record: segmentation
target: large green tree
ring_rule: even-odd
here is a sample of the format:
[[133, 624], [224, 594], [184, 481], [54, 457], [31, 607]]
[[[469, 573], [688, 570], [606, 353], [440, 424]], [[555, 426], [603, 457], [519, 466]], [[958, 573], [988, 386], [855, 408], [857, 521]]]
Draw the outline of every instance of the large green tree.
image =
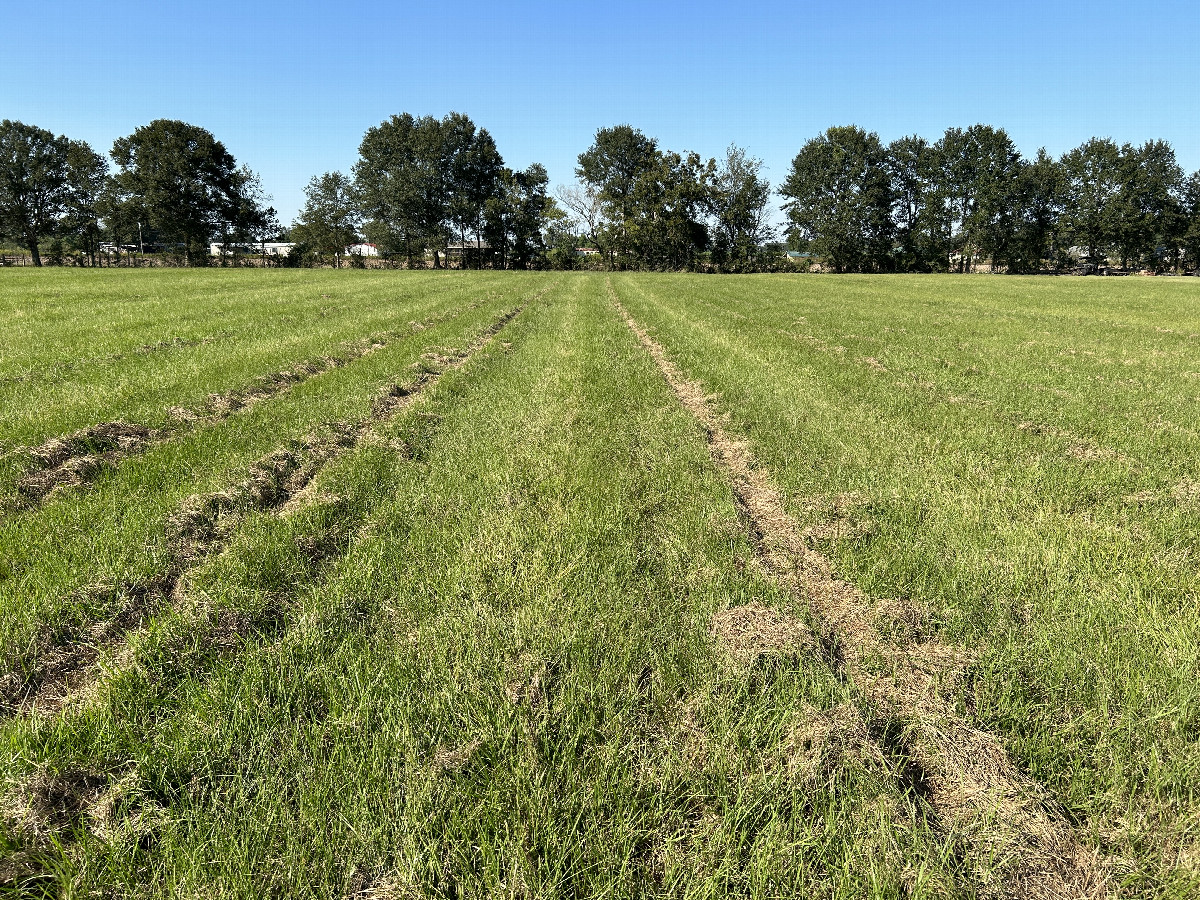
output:
[[[445, 140], [443, 153], [449, 166], [448, 201], [448, 219], [460, 242], [462, 264], [482, 265], [483, 253], [468, 254], [465, 249], [471, 236], [481, 244], [488, 226], [486, 220], [490, 201], [499, 200], [503, 206], [518, 196], [525, 185], [524, 173], [515, 173], [505, 167], [492, 137], [486, 129], [477, 129], [470, 119], [460, 114], [451, 114], [442, 124]], [[544, 195], [544, 179], [541, 186]]]
[[1121, 187], [1115, 200], [1113, 222], [1116, 250], [1123, 266], [1144, 265], [1157, 270], [1174, 264], [1174, 246], [1184, 218], [1179, 195], [1185, 178], [1170, 144], [1157, 140], [1148, 142], [1139, 147], [1125, 145], [1121, 151]]
[[1200, 270], [1200, 170], [1187, 177], [1180, 188], [1182, 219], [1178, 237], [1178, 242], [1182, 259], [1181, 268], [1192, 271]]
[[[631, 231], [640, 198], [634, 198], [642, 180], [659, 167], [660, 156], [656, 141], [628, 124], [599, 129], [591, 146], [578, 157], [577, 176], [598, 199], [604, 223], [597, 229], [596, 240], [610, 265], [635, 265]], [[645, 194], [645, 184], [640, 193]]]
[[329, 172], [311, 179], [305, 189], [305, 204], [291, 231], [292, 239], [310, 246], [316, 253], [330, 257], [337, 268], [347, 247], [357, 240], [360, 217], [351, 179], [341, 172]]
[[759, 267], [761, 247], [775, 236], [768, 208], [771, 194], [770, 182], [762, 175], [763, 161], [748, 155], [744, 149], [730, 145], [724, 158], [713, 171], [708, 185], [707, 208], [712, 220], [712, 257], [718, 267], [728, 270], [744, 271]]
[[579, 158], [576, 172], [583, 189], [563, 198], [584, 219], [590, 205], [599, 217], [592, 231], [609, 268], [685, 269], [696, 266], [700, 253], [710, 245], [706, 222], [711, 206], [710, 183], [715, 176], [716, 161], [703, 162], [697, 154], [660, 151], [655, 140], [626, 124], [598, 130], [592, 145]]
[[941, 173], [940, 162], [934, 147], [923, 137], [912, 135], [897, 139], [887, 147], [886, 162], [891, 181], [892, 195], [892, 216], [895, 227], [894, 265], [897, 270], [907, 272], [928, 272], [945, 271], [948, 267], [951, 244], [951, 224], [939, 192]]
[[237, 232], [253, 230], [268, 217], [261, 203], [256, 180], [247, 169], [239, 168], [230, 151], [207, 130], [181, 121], [159, 119], [114, 142], [112, 156], [119, 169], [114, 178], [116, 204], [124, 208], [118, 216], [126, 221], [136, 220], [148, 224], [164, 241], [182, 244], [190, 262], [206, 260], [208, 242], [219, 234], [227, 241]]
[[101, 220], [102, 201], [108, 180], [108, 161], [84, 142], [72, 140], [68, 149], [67, 166], [67, 192], [63, 216], [59, 223], [59, 229], [69, 240], [72, 246], [90, 259], [92, 266], [96, 264], [102, 230]]
[[958, 271], [970, 271], [978, 258], [988, 258], [994, 265], [1005, 266], [1013, 252], [1011, 243], [1015, 228], [1014, 189], [1021, 164], [1021, 156], [1004, 130], [984, 125], [975, 125], [965, 129], [949, 128], [933, 148], [937, 176], [935, 183], [936, 202], [949, 225], [951, 250], [956, 254]]
[[454, 112], [439, 120], [431, 116], [418, 118], [404, 112], [368, 130], [360, 146], [360, 158], [354, 168], [355, 184], [363, 213], [369, 221], [364, 230], [390, 253], [403, 253], [412, 267], [431, 250], [436, 268], [441, 266], [441, 253], [455, 233], [464, 243], [473, 238], [481, 238], [487, 202], [501, 191], [500, 178], [503, 162], [487, 129], [478, 129], [467, 116]]
[[692, 269], [697, 263], [699, 254], [709, 247], [709, 232], [704, 222], [709, 198], [707, 184], [713, 176], [715, 161], [704, 163], [696, 153], [659, 152], [652, 164], [634, 183], [629, 217], [625, 220], [625, 229], [631, 255], [630, 262], [637, 267], [661, 270]]
[[780, 190], [792, 237], [818, 255], [836, 272], [859, 271], [883, 271], [891, 268], [894, 227], [891, 214], [894, 197], [884, 149], [877, 135], [855, 126], [832, 127], [821, 135], [808, 141], [793, 160], [790, 172]]
[[1059, 220], [1063, 210], [1063, 173], [1058, 163], [1041, 148], [1033, 161], [1022, 161], [1010, 194], [1013, 211], [1011, 220], [1012, 234], [1008, 244], [1007, 271], [1014, 274], [1039, 272], [1046, 260], [1059, 261], [1066, 249], [1057, 244]]
[[0, 232], [18, 241], [29, 250], [35, 267], [43, 265], [38, 244], [40, 239], [55, 232], [66, 211], [71, 195], [71, 173], [70, 162], [72, 143], [64, 136], [56, 136], [47, 130], [20, 122], [5, 119], [0, 124]]
[[1065, 237], [1083, 256], [1086, 263], [1093, 266], [1103, 263], [1116, 244], [1119, 232], [1116, 202], [1121, 192], [1124, 173], [1121, 148], [1110, 139], [1093, 138], [1061, 157], [1064, 195], [1064, 210], [1061, 222]]
[[493, 264], [501, 268], [526, 269], [544, 266], [547, 248], [544, 234], [555, 206], [547, 193], [548, 177], [544, 167], [536, 163], [521, 172], [505, 168], [501, 172], [499, 190], [486, 203], [484, 236], [490, 246]]

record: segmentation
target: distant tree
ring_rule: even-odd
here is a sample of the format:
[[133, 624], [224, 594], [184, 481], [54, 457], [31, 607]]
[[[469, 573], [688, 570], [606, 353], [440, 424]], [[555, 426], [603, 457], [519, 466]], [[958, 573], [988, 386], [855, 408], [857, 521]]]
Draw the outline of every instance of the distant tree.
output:
[[713, 259], [721, 268], [743, 271], [759, 267], [760, 248], [774, 237], [775, 230], [770, 222], [768, 209], [771, 193], [770, 182], [761, 174], [763, 161], [749, 156], [744, 149], [731, 145], [727, 150], [724, 158], [713, 172], [708, 185], [707, 209], [712, 219]]
[[266, 205], [270, 200], [263, 190], [258, 175], [243, 165], [236, 174], [237, 189], [220, 223], [220, 231], [224, 248], [222, 264], [230, 262], [232, 246], [262, 243], [278, 235], [282, 229], [274, 208]]
[[1180, 225], [1178, 237], [1181, 259], [1180, 267], [1190, 271], [1200, 270], [1200, 170], [1185, 179], [1180, 191], [1182, 219]]
[[108, 179], [108, 161], [83, 141], [71, 141], [68, 148], [67, 169], [67, 195], [64, 205], [64, 213], [59, 225], [59, 231], [68, 237], [73, 247], [87, 256], [95, 266], [102, 231], [100, 223], [103, 198]]
[[291, 230], [292, 240], [308, 245], [319, 254], [332, 258], [336, 267], [340, 267], [340, 259], [348, 246], [356, 242], [360, 217], [351, 179], [342, 172], [331, 172], [311, 178], [305, 189], [305, 204]]
[[573, 214], [576, 227], [572, 231], [589, 247], [599, 248], [599, 235], [604, 223], [603, 205], [596, 186], [586, 183], [558, 187], [556, 197], [568, 213]]
[[1116, 249], [1123, 266], [1142, 264], [1157, 270], [1174, 264], [1174, 244], [1184, 218], [1179, 196], [1184, 178], [1171, 145], [1163, 141], [1150, 141], [1139, 147], [1125, 145], [1121, 151], [1121, 187], [1115, 200], [1113, 220]]
[[45, 129], [6, 119], [0, 122], [0, 232], [15, 239], [29, 250], [35, 266], [42, 266], [38, 243], [41, 238], [55, 232], [66, 209], [70, 193], [70, 170], [69, 161], [71, 142], [64, 136], [56, 137]]
[[354, 178], [363, 213], [370, 221], [365, 228], [368, 236], [388, 255], [403, 253], [411, 269], [419, 258], [423, 260], [426, 247], [438, 240], [436, 234], [445, 219], [443, 177], [440, 168], [440, 124], [431, 117], [416, 118], [407, 113], [391, 118], [367, 131], [360, 146], [360, 159], [354, 166]]
[[[591, 146], [578, 157], [577, 177], [592, 190], [600, 203], [605, 222], [596, 235], [598, 245], [611, 265], [634, 265], [631, 231], [638, 201], [634, 196], [643, 177], [658, 167], [660, 158], [656, 141], [628, 124], [598, 130]], [[647, 186], [642, 185], [643, 195]]]
[[[543, 216], [543, 240], [547, 249], [546, 258], [550, 268], [560, 270], [570, 270], [580, 268], [581, 259], [576, 249], [584, 245], [587, 238], [582, 232], [582, 223], [559, 205], [555, 198], [548, 198]], [[559, 187], [558, 193], [562, 194], [563, 188]]]
[[410, 267], [430, 249], [436, 267], [441, 267], [441, 256], [452, 234], [458, 234], [461, 241], [481, 236], [486, 202], [497, 194], [502, 160], [487, 129], [477, 129], [467, 116], [454, 112], [440, 120], [427, 116], [418, 119], [407, 113], [398, 115], [367, 131], [360, 147], [360, 159], [354, 167], [355, 185], [364, 215], [370, 220], [364, 230], [391, 253], [399, 252], [406, 256]]
[[636, 267], [660, 270], [681, 270], [696, 267], [700, 253], [709, 247], [709, 233], [704, 221], [709, 200], [708, 183], [715, 172], [715, 160], [704, 163], [696, 153], [659, 152], [650, 167], [643, 171], [635, 182], [630, 197], [629, 215], [624, 227], [629, 255], [626, 264]]
[[897, 139], [887, 147], [886, 164], [890, 174], [893, 200], [892, 217], [895, 228], [895, 269], [906, 272], [924, 272], [945, 271], [948, 265], [950, 246], [950, 224], [938, 192], [941, 171], [939, 161], [932, 145], [922, 137], [914, 135]]
[[1014, 233], [1014, 189], [1022, 158], [1004, 130], [984, 125], [975, 125], [965, 129], [949, 128], [934, 147], [935, 165], [941, 176], [935, 179], [936, 193], [949, 226], [951, 248], [958, 253], [958, 271], [971, 271], [977, 258], [989, 258], [994, 265], [1006, 265], [1012, 253], [1011, 241]]
[[1103, 263], [1115, 246], [1118, 235], [1118, 214], [1115, 202], [1122, 191], [1123, 167], [1121, 150], [1112, 140], [1093, 138], [1063, 156], [1060, 162], [1064, 181], [1064, 210], [1062, 221], [1064, 234], [1073, 246], [1081, 249], [1088, 264], [1093, 265]]
[[833, 127], [807, 142], [792, 162], [790, 173], [780, 189], [792, 237], [822, 258], [835, 272], [887, 270], [891, 265], [894, 226], [890, 215], [893, 204], [892, 186], [884, 149], [877, 135], [853, 126]]
[[1012, 225], [1013, 229], [1007, 261], [1008, 271], [1015, 274], [1039, 272], [1045, 261], [1061, 255], [1064, 248], [1056, 247], [1059, 220], [1063, 211], [1063, 173], [1058, 163], [1041, 148], [1033, 161], [1022, 163], [1011, 193], [1013, 208]]
[[553, 202], [547, 195], [548, 176], [543, 166], [535, 163], [523, 171], [514, 171], [506, 168], [501, 171], [499, 192], [487, 201], [485, 214], [486, 222], [484, 233], [490, 246], [495, 264], [502, 268], [525, 269], [543, 266], [546, 252], [543, 231], [546, 226], [548, 213], [553, 209]]
[[491, 136], [486, 129], [477, 129], [470, 119], [460, 114], [452, 114], [442, 123], [446, 142], [443, 153], [450, 168], [448, 188], [448, 218], [463, 247], [461, 258], [463, 264], [482, 265], [484, 253], [467, 254], [466, 247], [470, 235], [482, 244], [489, 201], [498, 198], [504, 198], [514, 186], [514, 173], [506, 168]]
[[205, 129], [179, 121], [160, 119], [138, 129], [131, 135], [114, 142], [112, 156], [119, 169], [113, 180], [116, 190], [115, 202], [124, 208], [121, 219], [145, 222], [166, 241], [183, 244], [189, 262], [206, 262], [208, 242], [217, 234], [252, 225], [266, 213], [258, 205], [255, 182], [246, 169], [239, 169], [232, 154]]

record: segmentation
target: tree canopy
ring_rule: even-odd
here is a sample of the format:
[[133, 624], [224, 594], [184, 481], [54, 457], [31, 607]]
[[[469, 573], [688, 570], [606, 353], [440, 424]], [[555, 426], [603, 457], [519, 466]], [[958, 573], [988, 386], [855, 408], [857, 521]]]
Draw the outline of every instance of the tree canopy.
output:
[[159, 119], [114, 142], [112, 156], [119, 169], [113, 179], [114, 204], [120, 217], [145, 223], [163, 240], [182, 245], [190, 261], [200, 261], [208, 256], [207, 243], [218, 234], [226, 241], [249, 235], [270, 223], [275, 213], [262, 206], [257, 180], [249, 170], [240, 167], [222, 143], [203, 128], [175, 120]]
[[292, 229], [292, 240], [305, 244], [318, 254], [330, 257], [338, 267], [346, 248], [357, 241], [360, 216], [351, 178], [340, 172], [329, 172], [311, 179], [305, 189], [305, 205]]
[[79, 168], [90, 149], [81, 143], [74, 144], [64, 136], [56, 136], [45, 129], [6, 119], [0, 122], [0, 233], [18, 241], [29, 250], [35, 267], [42, 264], [38, 241], [43, 237], [55, 233], [75, 199], [87, 186], [85, 173]]
[[793, 235], [801, 245], [827, 260], [835, 272], [884, 270], [892, 249], [894, 227], [890, 216], [893, 194], [884, 149], [877, 135], [853, 126], [832, 128], [807, 142], [793, 161], [791, 170], [780, 190]]

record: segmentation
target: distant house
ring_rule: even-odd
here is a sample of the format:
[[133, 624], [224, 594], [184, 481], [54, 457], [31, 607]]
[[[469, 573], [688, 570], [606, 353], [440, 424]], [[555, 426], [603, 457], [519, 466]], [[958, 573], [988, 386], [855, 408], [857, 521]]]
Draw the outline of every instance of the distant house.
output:
[[490, 250], [490, 245], [487, 241], [479, 240], [469, 240], [465, 241], [453, 241], [448, 244], [446, 248], [446, 252], [448, 256], [461, 256], [467, 253], [473, 252], [478, 253]]
[[597, 255], [601, 252], [597, 248], [591, 247], [578, 247], [574, 249], [574, 254], [582, 256]]
[[276, 242], [254, 243], [238, 242], [226, 245], [219, 243], [210, 244], [210, 256], [220, 256], [224, 254], [247, 254], [273, 256], [287, 256], [296, 244], [288, 242]]
[[376, 244], [370, 243], [357, 243], [346, 247], [345, 251], [347, 255], [353, 255], [365, 257], [378, 257], [380, 253]]

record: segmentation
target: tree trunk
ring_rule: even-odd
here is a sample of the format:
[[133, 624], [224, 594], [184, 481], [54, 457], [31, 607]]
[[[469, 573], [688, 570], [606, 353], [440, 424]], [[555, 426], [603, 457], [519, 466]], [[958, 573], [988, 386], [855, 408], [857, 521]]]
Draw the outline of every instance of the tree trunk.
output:
[[32, 235], [27, 232], [26, 237], [26, 245], [30, 251], [32, 259], [32, 264], [36, 267], [41, 267], [42, 264], [37, 241], [36, 236]]

